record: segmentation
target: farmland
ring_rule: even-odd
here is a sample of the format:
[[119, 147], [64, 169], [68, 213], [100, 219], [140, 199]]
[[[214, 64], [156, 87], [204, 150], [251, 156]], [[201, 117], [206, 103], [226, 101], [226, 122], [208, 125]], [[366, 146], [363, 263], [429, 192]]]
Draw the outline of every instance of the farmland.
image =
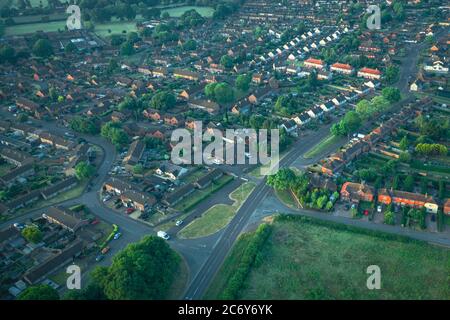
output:
[[[443, 248], [435, 247], [425, 243], [382, 234], [373, 234], [357, 228], [347, 227], [300, 217], [277, 217], [271, 227], [271, 234], [258, 253], [238, 295], [238, 299], [450, 299], [448, 280], [450, 264], [450, 250]], [[206, 297], [210, 299], [221, 298], [221, 292], [225, 290], [229, 280], [237, 270], [240, 259], [251, 241], [253, 234], [244, 234], [236, 244], [213, 283]], [[368, 290], [366, 286], [367, 275], [366, 270], [369, 265], [378, 265], [381, 270], [381, 290]]]

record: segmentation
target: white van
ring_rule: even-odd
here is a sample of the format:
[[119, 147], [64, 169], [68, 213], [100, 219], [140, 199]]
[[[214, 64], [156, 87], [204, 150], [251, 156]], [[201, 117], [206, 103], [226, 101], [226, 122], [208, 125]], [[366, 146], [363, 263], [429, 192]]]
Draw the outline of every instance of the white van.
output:
[[158, 231], [157, 234], [157, 236], [164, 239], [165, 240], [169, 240], [170, 238], [170, 236], [164, 231]]

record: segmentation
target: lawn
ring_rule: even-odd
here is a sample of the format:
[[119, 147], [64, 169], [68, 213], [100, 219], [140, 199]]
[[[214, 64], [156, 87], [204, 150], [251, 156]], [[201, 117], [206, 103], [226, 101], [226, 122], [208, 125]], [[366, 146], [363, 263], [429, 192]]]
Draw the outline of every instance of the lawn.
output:
[[196, 219], [180, 231], [177, 235], [181, 238], [198, 238], [207, 236], [215, 233], [227, 226], [233, 218], [241, 205], [256, 186], [253, 182], [249, 182], [240, 186], [229, 195], [230, 199], [234, 200], [233, 205], [218, 204], [207, 210], [200, 218]]
[[134, 22], [110, 22], [112, 23], [99, 24], [95, 25], [95, 32], [98, 36], [105, 37], [109, 36], [113, 34], [123, 34], [123, 31], [126, 31], [126, 33], [132, 32], [136, 32], [137, 30], [136, 23]]
[[183, 298], [182, 296], [185, 290], [189, 277], [189, 270], [185, 260], [180, 256], [180, 261], [179, 268], [175, 275], [175, 278], [167, 295], [167, 299], [170, 300], [178, 300]]
[[178, 7], [166, 9], [161, 10], [163, 15], [165, 12], [169, 13], [170, 17], [179, 17], [185, 12], [189, 10], [195, 9], [199, 14], [205, 17], [212, 17], [213, 13], [214, 13], [214, 9], [210, 7], [189, 6], [180, 6], [182, 7]]
[[303, 158], [309, 159], [319, 155], [323, 152], [327, 150], [327, 148], [329, 148], [334, 144], [338, 143], [342, 138], [331, 134], [325, 138], [304, 154]]
[[190, 195], [175, 206], [175, 210], [181, 211], [188, 212], [199, 203], [210, 196], [212, 194], [220, 189], [233, 180], [233, 176], [225, 175], [219, 179], [203, 190], [196, 190]]
[[59, 30], [65, 30], [66, 22], [64, 21], [51, 21], [53, 22], [36, 23], [16, 25], [5, 28], [5, 36], [14, 35], [20, 35], [24, 34], [33, 33], [37, 31], [51, 32], [55, 32]]
[[[328, 222], [324, 222], [310, 218], [292, 217], [276, 218], [272, 225], [272, 232], [255, 259], [238, 295], [240, 299], [450, 299], [450, 287], [448, 283], [450, 272], [450, 249], [434, 246], [426, 243]], [[241, 257], [254, 234], [253, 233], [242, 235], [221, 268], [206, 295], [208, 299], [217, 299], [228, 285], [230, 278], [236, 271]], [[381, 270], [381, 290], [368, 290], [366, 284], [368, 278], [367, 269], [371, 265], [378, 265]]]

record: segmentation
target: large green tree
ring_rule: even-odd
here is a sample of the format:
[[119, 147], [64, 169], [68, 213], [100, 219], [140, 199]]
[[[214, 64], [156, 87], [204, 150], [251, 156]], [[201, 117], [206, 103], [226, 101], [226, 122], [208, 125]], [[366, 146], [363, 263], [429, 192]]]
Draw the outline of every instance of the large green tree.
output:
[[179, 268], [180, 258], [163, 239], [153, 236], [147, 236], [137, 243], [130, 244], [115, 256], [110, 267], [97, 267], [92, 274], [92, 279], [94, 283], [101, 287], [106, 297], [112, 300], [142, 300], [165, 299]]
[[51, 44], [49, 40], [45, 39], [38, 39], [34, 44], [32, 50], [35, 55], [41, 57], [45, 58], [51, 56], [53, 53], [53, 49]]
[[59, 300], [59, 296], [57, 291], [51, 287], [47, 285], [38, 285], [34, 286], [31, 286], [27, 288], [18, 296], [18, 300]]
[[42, 242], [43, 235], [39, 228], [36, 226], [32, 225], [25, 227], [22, 231], [22, 236], [30, 242], [35, 243], [39, 243], [41, 240]]

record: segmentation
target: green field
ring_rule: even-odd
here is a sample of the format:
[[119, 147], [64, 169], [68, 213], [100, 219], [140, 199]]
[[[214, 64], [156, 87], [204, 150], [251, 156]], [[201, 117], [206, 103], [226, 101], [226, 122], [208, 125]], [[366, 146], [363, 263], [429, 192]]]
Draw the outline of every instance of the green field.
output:
[[103, 37], [109, 36], [113, 34], [122, 34], [124, 30], [127, 33], [132, 32], [136, 32], [137, 30], [136, 23], [134, 22], [110, 22], [112, 23], [99, 24], [95, 25], [95, 33], [100, 36]]
[[59, 30], [65, 30], [66, 22], [64, 21], [51, 21], [53, 22], [38, 23], [24, 24], [11, 26], [5, 28], [5, 35], [9, 36], [10, 35], [20, 35], [29, 33], [33, 33], [37, 31], [51, 32], [55, 32]]
[[[426, 243], [403, 238], [298, 216], [276, 218], [267, 241], [263, 243], [256, 258], [251, 262], [250, 270], [239, 291], [238, 298], [243, 299], [450, 299], [450, 287], [448, 283], [450, 275], [450, 249], [434, 246]], [[241, 259], [255, 233], [242, 235], [221, 268], [206, 295], [208, 299], [221, 298], [221, 294], [228, 288], [231, 278], [242, 265]], [[369, 290], [366, 285], [368, 275], [366, 271], [369, 265], [378, 265], [381, 271], [381, 290]]]
[[177, 235], [181, 238], [195, 238], [204, 237], [215, 233], [227, 226], [232, 219], [243, 202], [253, 190], [255, 186], [251, 181], [242, 185], [230, 194], [230, 198], [235, 201], [233, 205], [218, 204], [207, 210], [200, 218], [196, 219], [180, 231]]
[[319, 155], [323, 152], [327, 150], [331, 146], [341, 140], [341, 138], [330, 134], [330, 135], [322, 140], [312, 148], [304, 154], [304, 158], [309, 159]]
[[213, 13], [214, 13], [214, 9], [210, 7], [189, 6], [180, 6], [182, 7], [178, 7], [166, 9], [162, 10], [162, 14], [166, 12], [169, 13], [170, 17], [179, 17], [185, 12], [189, 10], [195, 9], [199, 14], [205, 17], [212, 17]]

